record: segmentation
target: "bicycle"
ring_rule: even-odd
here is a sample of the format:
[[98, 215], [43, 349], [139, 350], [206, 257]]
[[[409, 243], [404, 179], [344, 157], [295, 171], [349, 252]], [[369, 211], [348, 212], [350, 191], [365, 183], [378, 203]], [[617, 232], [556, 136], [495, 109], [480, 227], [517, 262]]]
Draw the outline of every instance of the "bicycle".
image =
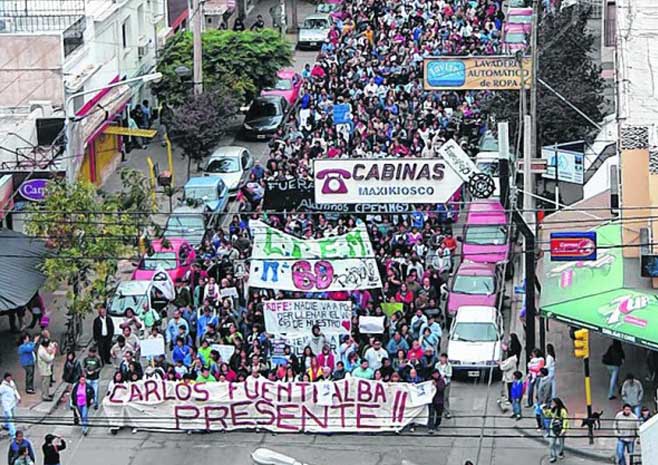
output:
[[83, 319], [80, 314], [69, 314], [66, 323], [66, 331], [61, 337], [59, 347], [61, 355], [64, 355], [70, 351], [76, 351], [79, 346], [79, 340], [82, 333], [82, 323]]

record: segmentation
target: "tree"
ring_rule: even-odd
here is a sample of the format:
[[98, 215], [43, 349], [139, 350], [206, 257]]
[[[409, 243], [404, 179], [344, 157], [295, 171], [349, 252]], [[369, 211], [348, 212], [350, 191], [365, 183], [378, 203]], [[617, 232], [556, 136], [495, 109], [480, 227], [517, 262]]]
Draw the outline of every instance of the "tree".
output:
[[[601, 112], [603, 80], [600, 76], [601, 68], [593, 63], [591, 55], [594, 38], [585, 30], [589, 12], [574, 6], [553, 15], [543, 15], [538, 33], [539, 77], [595, 121], [600, 121], [603, 116]], [[538, 147], [546, 145], [583, 139], [594, 127], [542, 85], [538, 83], [537, 100], [537, 129]], [[515, 134], [518, 127], [519, 109], [519, 91], [511, 91], [498, 93], [486, 105], [485, 110], [494, 115], [498, 121], [506, 120], [510, 122], [511, 134]]]
[[137, 170], [123, 170], [121, 176], [123, 187], [121, 192], [108, 194], [98, 191], [94, 185], [86, 181], [73, 184], [58, 182], [49, 184], [44, 202], [30, 205], [26, 225], [29, 234], [46, 238], [46, 245], [50, 252], [44, 263], [43, 271], [47, 279], [47, 286], [54, 290], [63, 284], [67, 287], [67, 301], [71, 303], [68, 311], [72, 314], [84, 314], [92, 311], [94, 303], [102, 301], [107, 297], [108, 283], [116, 272], [119, 258], [133, 254], [140, 234], [151, 225], [151, 214], [154, 210], [150, 197], [150, 188], [147, 178]]
[[192, 160], [199, 161], [210, 154], [225, 133], [230, 120], [238, 114], [239, 108], [238, 101], [234, 93], [225, 89], [217, 89], [197, 95], [190, 94], [181, 105], [175, 107], [167, 119], [167, 125], [173, 141], [183, 150], [183, 155], [188, 158], [187, 175], [189, 180]]
[[[265, 29], [260, 31], [246, 31], [240, 32], [225, 30], [212, 30], [204, 32], [202, 37], [203, 51], [203, 76], [204, 88], [208, 90], [227, 88], [233, 89], [248, 101], [262, 88], [273, 84], [278, 69], [292, 64], [292, 48], [290, 43], [278, 33], [270, 29]], [[192, 81], [182, 78], [176, 73], [176, 69], [182, 66], [193, 70], [193, 45], [191, 32], [178, 33], [175, 39], [168, 42], [162, 54], [162, 58], [157, 68], [163, 75], [163, 79], [153, 87], [158, 97], [173, 106], [179, 105], [187, 98]]]

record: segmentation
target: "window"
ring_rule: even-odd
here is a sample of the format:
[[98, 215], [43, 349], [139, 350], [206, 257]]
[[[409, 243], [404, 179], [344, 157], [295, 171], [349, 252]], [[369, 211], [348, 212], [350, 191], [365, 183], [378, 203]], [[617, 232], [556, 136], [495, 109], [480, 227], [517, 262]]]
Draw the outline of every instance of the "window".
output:
[[127, 21], [122, 24], [121, 28], [122, 46], [124, 49], [128, 47], [127, 40], [128, 33], [127, 28], [128, 30], [128, 25]]
[[614, 47], [616, 43], [616, 30], [617, 26], [616, 15], [616, 6], [615, 2], [608, 2], [606, 5], [606, 11], [604, 25], [604, 46], [609, 47]]

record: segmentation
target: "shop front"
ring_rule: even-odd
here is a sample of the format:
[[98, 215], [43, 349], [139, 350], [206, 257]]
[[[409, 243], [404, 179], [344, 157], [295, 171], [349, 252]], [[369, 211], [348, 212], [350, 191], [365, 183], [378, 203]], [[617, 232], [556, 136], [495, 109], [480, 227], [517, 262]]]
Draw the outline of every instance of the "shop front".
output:
[[622, 225], [618, 223], [610, 223], [593, 229], [596, 233], [597, 251], [595, 260], [566, 262], [550, 261], [550, 254], [547, 254], [544, 269], [540, 305], [543, 316], [561, 321], [575, 327], [586, 328], [623, 341], [655, 350], [658, 349], [658, 293], [651, 286], [650, 279], [640, 278], [639, 259], [624, 259], [622, 251]]
[[[127, 85], [121, 85], [102, 90], [82, 107], [75, 115], [79, 119], [80, 137], [84, 145], [84, 150], [78, 175], [78, 179], [88, 181], [100, 186], [121, 161], [122, 140], [120, 135], [104, 133], [105, 129], [117, 120], [122, 120], [122, 115], [132, 96], [131, 88]], [[117, 82], [120, 78], [117, 76], [110, 84]]]

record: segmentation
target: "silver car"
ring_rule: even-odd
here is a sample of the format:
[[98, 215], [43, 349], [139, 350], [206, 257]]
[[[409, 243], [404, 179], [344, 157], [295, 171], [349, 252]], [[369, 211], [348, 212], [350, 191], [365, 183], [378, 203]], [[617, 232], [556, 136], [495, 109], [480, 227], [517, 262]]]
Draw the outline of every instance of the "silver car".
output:
[[204, 171], [204, 176], [219, 176], [228, 188], [230, 197], [236, 195], [238, 191], [246, 180], [249, 172], [253, 165], [253, 157], [247, 148], [239, 146], [224, 146], [216, 149], [209, 158], [205, 166]]

